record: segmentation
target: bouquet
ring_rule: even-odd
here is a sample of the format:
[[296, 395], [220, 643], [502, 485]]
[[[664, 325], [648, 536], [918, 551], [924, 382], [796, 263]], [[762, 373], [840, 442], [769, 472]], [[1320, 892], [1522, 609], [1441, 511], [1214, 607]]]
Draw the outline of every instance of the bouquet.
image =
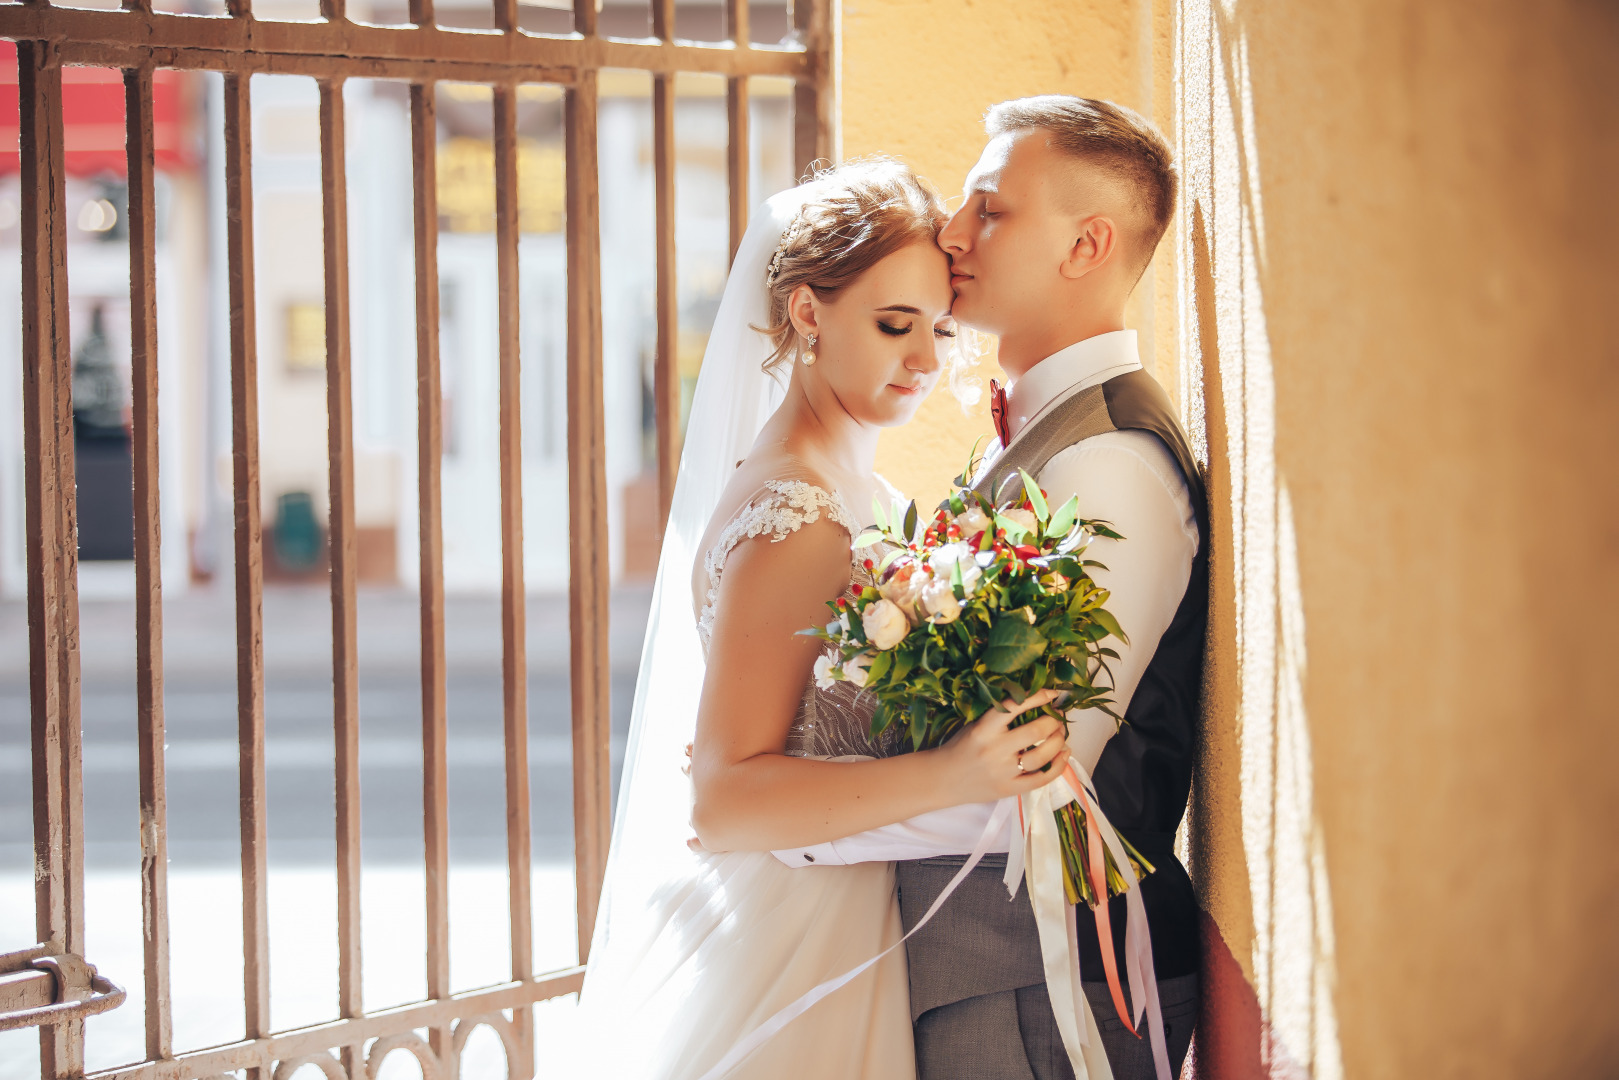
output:
[[[897, 724], [914, 751], [942, 745], [966, 724], [1007, 698], [1020, 702], [1043, 688], [1064, 691], [1064, 698], [1017, 718], [1020, 725], [1044, 712], [1067, 725], [1064, 709], [1097, 708], [1122, 723], [1109, 695], [1112, 679], [1107, 664], [1119, 655], [1103, 643], [1111, 637], [1127, 644], [1126, 635], [1104, 605], [1109, 595], [1087, 572], [1101, 564], [1086, 557], [1086, 547], [1095, 536], [1124, 539], [1105, 522], [1079, 519], [1077, 497], [1051, 511], [1044, 491], [1021, 469], [1021, 491], [1011, 477], [999, 505], [966, 487], [958, 488], [923, 526], [915, 503], [888, 511], [876, 504], [877, 524], [856, 537], [855, 548], [889, 548], [864, 564], [878, 583], [830, 603], [835, 618], [824, 627], [799, 631], [831, 645], [815, 664], [815, 676], [822, 687], [848, 680], [878, 700], [871, 724], [874, 738]], [[1086, 813], [1078, 800], [1056, 810], [1067, 902], [1096, 905], [1101, 901], [1085, 872]], [[1104, 863], [1108, 897], [1120, 894], [1155, 868], [1121, 836], [1130, 867], [1117, 866], [1110, 850]], [[1110, 677], [1099, 687], [1095, 677], [1104, 671]]]

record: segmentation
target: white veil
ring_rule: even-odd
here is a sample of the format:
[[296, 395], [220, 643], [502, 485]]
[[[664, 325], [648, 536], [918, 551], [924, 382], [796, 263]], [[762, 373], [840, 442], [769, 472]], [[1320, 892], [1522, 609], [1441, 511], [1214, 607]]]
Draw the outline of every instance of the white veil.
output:
[[756, 209], [735, 257], [700, 369], [659, 563], [636, 690], [605, 881], [593, 937], [581, 1004], [589, 1003], [595, 994], [613, 994], [615, 977], [627, 975], [623, 957], [613, 957], [615, 937], [625, 943], [640, 941], [648, 902], [658, 887], [689, 865], [691, 791], [683, 748], [692, 740], [705, 665], [696, 630], [691, 581], [698, 546], [737, 462], [747, 455], [763, 425], [784, 398], [784, 386], [761, 368], [773, 349], [768, 338], [752, 328], [768, 323], [766, 272], [784, 231], [821, 187], [813, 182], [777, 194]]

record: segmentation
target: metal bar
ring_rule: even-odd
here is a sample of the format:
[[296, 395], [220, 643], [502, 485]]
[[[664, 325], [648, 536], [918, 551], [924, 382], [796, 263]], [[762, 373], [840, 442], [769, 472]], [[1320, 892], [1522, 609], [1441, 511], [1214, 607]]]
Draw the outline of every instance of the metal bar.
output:
[[567, 278], [568, 282], [568, 464], [570, 519], [570, 655], [577, 920], [581, 963], [587, 958], [601, 892], [610, 833], [609, 592], [605, 432], [602, 373], [600, 221], [597, 144], [597, 87], [594, 73], [582, 73], [580, 83], [566, 92], [565, 121]]
[[[433, 84], [413, 84], [410, 88], [414, 191], [419, 515], [423, 771], [423, 810], [426, 929], [426, 988], [429, 999], [449, 996], [447, 713], [442, 524], [442, 390], [439, 349], [438, 217], [436, 179], [436, 98]], [[429, 1034], [430, 1044], [443, 1060], [450, 1043], [448, 1027], [434, 1027]]]
[[[338, 968], [338, 1014], [346, 1019], [363, 1014], [361, 947], [361, 800], [359, 742], [354, 452], [349, 296], [345, 116], [342, 79], [320, 82], [320, 146], [322, 159], [326, 373], [328, 420], [330, 584], [332, 615], [333, 722], [334, 726]], [[359, 1045], [343, 1047], [344, 1065], [355, 1076], [364, 1060]], [[340, 12], [342, 0], [322, 0], [323, 8], [336, 3]]]
[[[520, 320], [517, 107], [515, 84], [496, 85], [493, 100], [499, 362], [499, 446], [501, 502], [503, 686], [511, 956], [514, 981], [532, 976], [531, 834], [528, 747], [526, 644], [526, 596], [523, 555]], [[532, 1012], [524, 1007], [513, 1014], [520, 1060], [510, 1063], [511, 1080], [524, 1080], [533, 1075]]]
[[245, 1035], [253, 1040], [269, 1034], [269, 964], [267, 907], [267, 860], [262, 619], [262, 566], [255, 303], [252, 208], [250, 75], [226, 74], [224, 81], [225, 179], [230, 321], [239, 765], [239, 803], [242, 873]]
[[145, 1039], [148, 1058], [164, 1058], [172, 1055], [172, 1025], [169, 986], [169, 947], [163, 685], [160, 474], [155, 236], [155, 158], [152, 69], [142, 68], [124, 72], [125, 96], [130, 269], [133, 461], [136, 597], [136, 672], [144, 974]]
[[[673, 138], [676, 94], [673, 75], [656, 75], [653, 88], [653, 153], [655, 198], [657, 344], [654, 375], [654, 404], [657, 456], [660, 534], [667, 523], [678, 468], [681, 437], [679, 426], [680, 384], [678, 361], [678, 309], [674, 195], [675, 157]], [[672, 8], [672, 0], [658, 0]]]
[[188, 70], [293, 75], [315, 78], [342, 77], [424, 81], [488, 82], [510, 80], [518, 69], [523, 82], [570, 83], [576, 69], [546, 65], [524, 66], [500, 62], [448, 61], [429, 59], [377, 60], [373, 58], [291, 54], [244, 54], [218, 50], [156, 49], [137, 46], [71, 42], [62, 42], [60, 50], [66, 64], [76, 66], [111, 67], [151, 66]]
[[654, 38], [665, 45], [673, 42], [676, 23], [675, 14], [675, 0], [651, 0], [652, 33]]
[[729, 211], [729, 259], [733, 259], [746, 230], [749, 208], [750, 127], [749, 122], [749, 86], [746, 76], [727, 78], [727, 116], [729, 135], [727, 147], [727, 172]]
[[802, 178], [816, 161], [833, 162], [837, 155], [836, 142], [837, 102], [835, 96], [835, 32], [831, 0], [793, 0], [794, 24], [810, 61], [810, 70], [796, 78], [794, 96], [794, 158], [798, 176]]
[[[774, 75], [798, 79], [812, 76], [811, 56], [800, 48], [760, 48], [610, 39], [594, 35], [594, 7], [581, 0], [574, 17], [581, 36], [561, 37], [425, 26], [383, 27], [351, 22], [278, 22], [244, 18], [200, 18], [191, 15], [79, 9], [37, 4], [0, 4], [0, 38], [49, 40], [62, 46], [64, 62], [211, 68], [239, 73], [294, 70], [274, 64], [313, 60], [318, 64], [297, 70], [304, 74], [410, 78], [441, 77], [435, 64], [463, 65], [517, 80], [573, 83], [577, 71], [607, 67], [663, 72], [686, 71], [725, 75]], [[245, 7], [248, 0], [231, 0], [232, 5]]]
[[[83, 953], [83, 819], [78, 702], [77, 551], [70, 352], [67, 305], [65, 191], [61, 70], [47, 42], [23, 41], [17, 47], [20, 98], [22, 310], [30, 315], [23, 320], [24, 469], [33, 787], [36, 934], [59, 952]], [[83, 1070], [82, 1021], [41, 1028], [41, 1074], [47, 1080], [74, 1075]]]
[[321, 1052], [337, 1045], [366, 1043], [374, 1038], [420, 1028], [446, 1027], [462, 1017], [485, 1015], [503, 1009], [522, 1010], [534, 1003], [579, 991], [585, 969], [574, 967], [533, 979], [507, 983], [435, 1000], [412, 1004], [359, 1017], [286, 1032], [263, 1038], [182, 1054], [168, 1061], [144, 1063], [89, 1073], [84, 1080], [190, 1080], [244, 1068], [268, 1071], [272, 1063]]

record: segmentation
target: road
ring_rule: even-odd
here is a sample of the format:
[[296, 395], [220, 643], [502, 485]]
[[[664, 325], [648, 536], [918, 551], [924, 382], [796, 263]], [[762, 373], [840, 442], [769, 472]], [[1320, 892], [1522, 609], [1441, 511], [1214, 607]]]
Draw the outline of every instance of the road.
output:
[[[178, 866], [237, 866], [238, 844], [234, 617], [229, 591], [194, 589], [165, 601], [164, 656], [170, 858]], [[335, 855], [329, 593], [315, 586], [266, 589], [264, 605], [266, 758], [270, 859], [276, 865], [331, 865]], [[366, 863], [413, 864], [421, 859], [420, 643], [416, 596], [402, 590], [361, 590], [359, 611], [362, 849]], [[505, 862], [499, 600], [492, 596], [451, 596], [446, 600], [451, 854], [456, 862]], [[133, 601], [86, 600], [81, 608], [86, 854], [91, 869], [138, 866]], [[566, 596], [542, 595], [527, 602], [529, 727], [534, 855], [537, 861], [569, 860], [572, 852], [571, 750]], [[0, 602], [0, 872], [28, 872], [32, 834], [26, 618], [22, 602]], [[615, 591], [610, 612], [615, 785], [651, 590], [631, 587]]]

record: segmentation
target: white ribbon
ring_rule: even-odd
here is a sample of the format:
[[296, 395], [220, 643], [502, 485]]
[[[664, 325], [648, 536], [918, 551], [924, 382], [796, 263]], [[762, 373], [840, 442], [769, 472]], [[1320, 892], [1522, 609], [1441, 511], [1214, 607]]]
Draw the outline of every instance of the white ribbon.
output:
[[776, 1013], [734, 1045], [718, 1062], [703, 1074], [700, 1080], [718, 1080], [741, 1063], [745, 1058], [818, 1002], [859, 976], [896, 949], [930, 921], [952, 893], [981, 860], [1006, 824], [1015, 802], [1010, 798], [1001, 801], [994, 810], [972, 853], [915, 926], [900, 939], [875, 956], [839, 976], [822, 983]]
[[[1048, 993], [1076, 1080], [1111, 1080], [1111, 1072], [1080, 977], [1075, 907], [1068, 904], [1062, 881], [1062, 855], [1054, 812], [1078, 798], [1065, 776], [1023, 796], [1024, 843], [1009, 854], [1004, 882], [1014, 896], [1020, 879], [1026, 880], [1038, 928]], [[1089, 797], [1088, 813], [1092, 813], [1103, 841], [1127, 881], [1126, 965], [1135, 1027], [1139, 1032], [1144, 1013], [1148, 1021], [1157, 1080], [1171, 1080], [1151, 951], [1150, 933], [1140, 891], [1121, 841], [1100, 807], [1090, 775], [1079, 763], [1069, 761]], [[1104, 941], [1099, 947], [1112, 948], [1112, 941]]]

